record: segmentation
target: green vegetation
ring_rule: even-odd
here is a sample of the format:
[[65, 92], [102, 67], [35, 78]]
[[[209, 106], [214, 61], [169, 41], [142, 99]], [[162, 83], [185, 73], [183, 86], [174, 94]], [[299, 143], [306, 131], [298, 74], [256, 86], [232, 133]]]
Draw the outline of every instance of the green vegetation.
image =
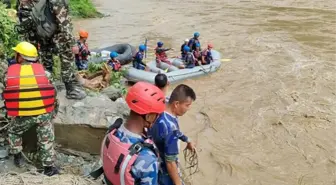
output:
[[[92, 0], [70, 0], [70, 12], [72, 16], [79, 18], [91, 18], [102, 17], [102, 14], [99, 12], [97, 10], [94, 5], [93, 6]], [[14, 8], [15, 8], [16, 2], [16, 0], [11, 0], [11, 7]]]
[[85, 18], [90, 18], [101, 17], [102, 15], [101, 13], [97, 11], [91, 0], [70, 0], [70, 4], [71, 14], [72, 15], [76, 17]]
[[[123, 77], [127, 71], [126, 70], [122, 70], [118, 72], [112, 72], [110, 78], [110, 84], [116, 88], [121, 90], [123, 95], [125, 95], [127, 91], [125, 87], [120, 83]], [[103, 64], [105, 62], [100, 62], [98, 63], [89, 63], [87, 72], [88, 71], [90, 73], [94, 73], [99, 71], [102, 70]]]
[[5, 57], [7, 58], [12, 56], [13, 55], [13, 51], [11, 48], [15, 46], [19, 41], [19, 37], [16, 31], [15, 30], [15, 23], [16, 25], [15, 19], [11, 18], [9, 15], [9, 11], [11, 11], [12, 10], [5, 9], [5, 4], [4, 6], [1, 2], [0, 5], [0, 23], [1, 21], [0, 28], [0, 58], [4, 58]]

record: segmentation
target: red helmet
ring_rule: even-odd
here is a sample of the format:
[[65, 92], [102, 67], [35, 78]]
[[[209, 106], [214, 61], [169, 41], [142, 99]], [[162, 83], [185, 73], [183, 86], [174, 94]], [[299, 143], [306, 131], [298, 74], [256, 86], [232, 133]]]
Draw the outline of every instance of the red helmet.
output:
[[208, 46], [209, 49], [213, 48], [213, 44], [211, 43], [209, 43]]
[[165, 97], [163, 92], [157, 87], [149, 83], [145, 82], [138, 82], [130, 88], [126, 96], [126, 101], [131, 110], [141, 115], [143, 115], [151, 113], [162, 113], [165, 109]]

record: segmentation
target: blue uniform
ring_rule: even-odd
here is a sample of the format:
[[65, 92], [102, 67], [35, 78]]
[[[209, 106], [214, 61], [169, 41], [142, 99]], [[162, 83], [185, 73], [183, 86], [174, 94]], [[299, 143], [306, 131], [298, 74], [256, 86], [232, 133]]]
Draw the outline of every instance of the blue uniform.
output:
[[[158, 159], [152, 150], [148, 149], [149, 148], [144, 148], [139, 154], [137, 159], [135, 161], [131, 169], [131, 173], [134, 179], [135, 179], [136, 185], [158, 185]], [[134, 144], [140, 141], [144, 141], [143, 137], [137, 134], [135, 134], [126, 129], [122, 124], [121, 126], [116, 132], [116, 137], [117, 137], [124, 143]]]
[[133, 62], [133, 67], [140, 70], [144, 70], [146, 65], [147, 64], [145, 64], [142, 62], [144, 55], [142, 52], [138, 51], [135, 56]]
[[[183, 134], [180, 131], [177, 117], [174, 116], [166, 112], [163, 112], [156, 121], [153, 126], [149, 131], [149, 134], [155, 143], [159, 150], [160, 154], [162, 158], [162, 162], [160, 166], [161, 168], [159, 175], [159, 181], [160, 185], [174, 185], [168, 173], [166, 165], [166, 161], [175, 161], [179, 166], [178, 160], [179, 148], [178, 143], [179, 139], [185, 142], [188, 142], [188, 138]], [[179, 174], [181, 178], [181, 173], [179, 173]]]
[[196, 44], [199, 43], [200, 44], [199, 40], [194, 38], [191, 38], [188, 43], [188, 45], [192, 51], [195, 50], [196, 50]]

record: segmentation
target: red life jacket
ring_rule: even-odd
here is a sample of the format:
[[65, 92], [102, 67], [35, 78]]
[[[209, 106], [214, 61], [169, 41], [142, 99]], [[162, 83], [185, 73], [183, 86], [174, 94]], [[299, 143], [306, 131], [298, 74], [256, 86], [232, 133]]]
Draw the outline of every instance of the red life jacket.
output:
[[197, 50], [193, 51], [193, 54], [194, 56], [197, 60], [201, 58], [202, 54], [201, 51], [195, 51]]
[[55, 96], [55, 88], [50, 82], [45, 72], [43, 65], [36, 63], [26, 65], [14, 64], [9, 67], [7, 73], [6, 87], [3, 93], [3, 97], [5, 101], [5, 106], [7, 110], [7, 115], [12, 116], [33, 116], [51, 112], [54, 110]]
[[119, 71], [121, 69], [121, 65], [119, 61], [118, 60], [114, 61], [111, 59], [108, 61], [108, 63], [115, 71]]
[[88, 56], [90, 52], [89, 53], [89, 48], [87, 43], [82, 43], [78, 41], [77, 40], [77, 44], [79, 48], [79, 53], [75, 55], [76, 60], [88, 60]]
[[166, 60], [167, 58], [166, 52], [165, 51], [157, 52], [162, 49], [163, 51], [163, 48], [156, 47], [155, 50], [156, 51], [155, 54], [158, 60]]
[[151, 140], [147, 139], [143, 142], [139, 142], [134, 144], [130, 144], [121, 142], [119, 138], [114, 135], [115, 133], [122, 123], [122, 119], [120, 118], [116, 120], [116, 121], [109, 130], [102, 143], [101, 151], [103, 163], [103, 167], [92, 173], [90, 175], [96, 178], [99, 177], [101, 173], [104, 173], [107, 184], [120, 185], [134, 185], [135, 181], [130, 172], [133, 165], [139, 154], [144, 148], [148, 148], [154, 152], [158, 157], [158, 151], [157, 149]]

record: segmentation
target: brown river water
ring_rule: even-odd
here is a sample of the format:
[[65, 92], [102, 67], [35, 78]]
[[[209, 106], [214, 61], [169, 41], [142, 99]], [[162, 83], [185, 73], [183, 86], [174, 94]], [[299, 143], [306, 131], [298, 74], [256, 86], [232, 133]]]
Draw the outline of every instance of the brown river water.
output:
[[[230, 62], [223, 62], [220, 70], [213, 74], [183, 82], [194, 88], [197, 94], [197, 99], [188, 113], [180, 119], [181, 129], [197, 143], [200, 171], [193, 176], [190, 184], [199, 185], [335, 185], [336, 151], [336, 130], [335, 126], [336, 116], [335, 94], [336, 56], [336, 0], [276, 0], [272, 1], [266, 0], [186, 0], [182, 1], [174, 0], [165, 1], [153, 0], [96, 0], [95, 3], [100, 11], [111, 14], [108, 18], [75, 21], [75, 27], [87, 29], [90, 34], [89, 43], [91, 48], [105, 46], [122, 42], [127, 42], [137, 46], [144, 41], [145, 36], [149, 39], [149, 46], [154, 47], [157, 41], [161, 40], [167, 45], [175, 48], [172, 56], [178, 55], [179, 48], [185, 38], [191, 38], [194, 31], [199, 31], [201, 35], [200, 40], [204, 47], [209, 41], [221, 52], [223, 58], [231, 58]], [[148, 52], [152, 56], [152, 49]]]

